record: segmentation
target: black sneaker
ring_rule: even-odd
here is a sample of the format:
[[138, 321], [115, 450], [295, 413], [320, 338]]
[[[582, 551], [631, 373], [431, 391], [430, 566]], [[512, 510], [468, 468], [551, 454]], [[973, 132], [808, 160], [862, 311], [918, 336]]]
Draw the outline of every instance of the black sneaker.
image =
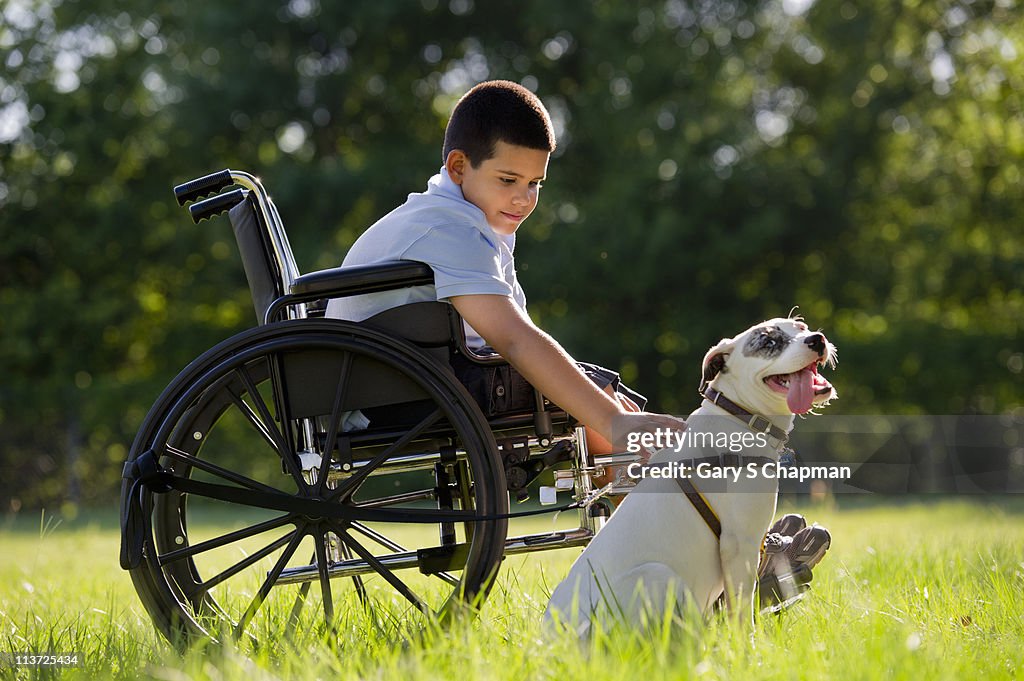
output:
[[806, 519], [800, 514], [791, 513], [785, 515], [774, 523], [768, 530], [768, 534], [776, 533], [783, 536], [792, 537], [799, 531], [806, 527]]
[[793, 569], [800, 567], [812, 568], [820, 562], [829, 548], [831, 541], [831, 536], [827, 529], [815, 524], [809, 527], [804, 527], [795, 534], [785, 552]]
[[[791, 537], [776, 533], [769, 534], [765, 541], [765, 549], [758, 572], [758, 589], [762, 612], [777, 612], [800, 600], [808, 589], [813, 576], [810, 570], [821, 561], [830, 546], [831, 540], [830, 534], [824, 527], [816, 525], [802, 527]], [[800, 524], [789, 520], [789, 527]]]

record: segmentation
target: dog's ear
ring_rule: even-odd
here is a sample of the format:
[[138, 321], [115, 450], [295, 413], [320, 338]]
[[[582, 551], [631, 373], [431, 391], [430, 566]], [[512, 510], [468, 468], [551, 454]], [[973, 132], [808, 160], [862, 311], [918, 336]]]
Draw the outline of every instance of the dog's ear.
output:
[[707, 384], [714, 380], [717, 375], [725, 370], [726, 361], [729, 355], [734, 349], [734, 339], [723, 338], [722, 340], [708, 351], [704, 358], [702, 366], [702, 383]]

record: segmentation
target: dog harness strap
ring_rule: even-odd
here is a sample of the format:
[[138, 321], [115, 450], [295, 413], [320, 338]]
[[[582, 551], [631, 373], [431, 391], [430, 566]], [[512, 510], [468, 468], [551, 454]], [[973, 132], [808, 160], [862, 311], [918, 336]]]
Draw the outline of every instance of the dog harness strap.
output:
[[704, 385], [700, 392], [701, 396], [744, 422], [753, 431], [767, 434], [779, 441], [778, 448], [784, 447], [788, 440], [788, 432], [772, 424], [770, 420], [761, 415], [754, 414], [741, 407], [712, 387]]
[[721, 522], [717, 515], [703, 496], [696, 488], [688, 478], [680, 476], [675, 478], [679, 486], [688, 499], [703, 519], [716, 538], [720, 540], [722, 531]]

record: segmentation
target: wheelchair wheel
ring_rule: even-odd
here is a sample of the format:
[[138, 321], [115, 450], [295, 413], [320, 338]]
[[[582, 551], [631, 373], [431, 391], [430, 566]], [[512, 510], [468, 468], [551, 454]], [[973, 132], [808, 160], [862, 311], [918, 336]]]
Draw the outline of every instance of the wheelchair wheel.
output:
[[[502, 558], [508, 521], [500, 519], [476, 520], [509, 512], [504, 474], [488, 424], [473, 401], [445, 367], [414, 346], [371, 329], [335, 320], [294, 320], [246, 331], [201, 355], [170, 384], [147, 415], [129, 453], [128, 467], [155, 460], [169, 482], [167, 491], [124, 483], [123, 500], [137, 504], [142, 561], [130, 570], [135, 587], [160, 632], [181, 646], [197, 638], [277, 636], [285, 631], [338, 631], [339, 619], [353, 627], [353, 617], [369, 617], [367, 623], [406, 621], [408, 615], [443, 618], [485, 597]], [[370, 426], [346, 430], [346, 422], [371, 413]]]

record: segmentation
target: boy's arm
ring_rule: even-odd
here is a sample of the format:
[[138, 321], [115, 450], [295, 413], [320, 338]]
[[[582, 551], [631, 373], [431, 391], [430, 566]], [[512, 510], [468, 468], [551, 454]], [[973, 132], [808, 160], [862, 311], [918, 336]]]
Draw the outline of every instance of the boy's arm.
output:
[[624, 410], [617, 401], [596, 386], [578, 367], [575, 362], [555, 340], [537, 327], [508, 296], [475, 294], [451, 297], [450, 301], [462, 317], [504, 358], [531, 384], [540, 390], [545, 396], [612, 442], [624, 439], [626, 430], [652, 430], [658, 427], [685, 428], [681, 421], [652, 414], [632, 414]]

